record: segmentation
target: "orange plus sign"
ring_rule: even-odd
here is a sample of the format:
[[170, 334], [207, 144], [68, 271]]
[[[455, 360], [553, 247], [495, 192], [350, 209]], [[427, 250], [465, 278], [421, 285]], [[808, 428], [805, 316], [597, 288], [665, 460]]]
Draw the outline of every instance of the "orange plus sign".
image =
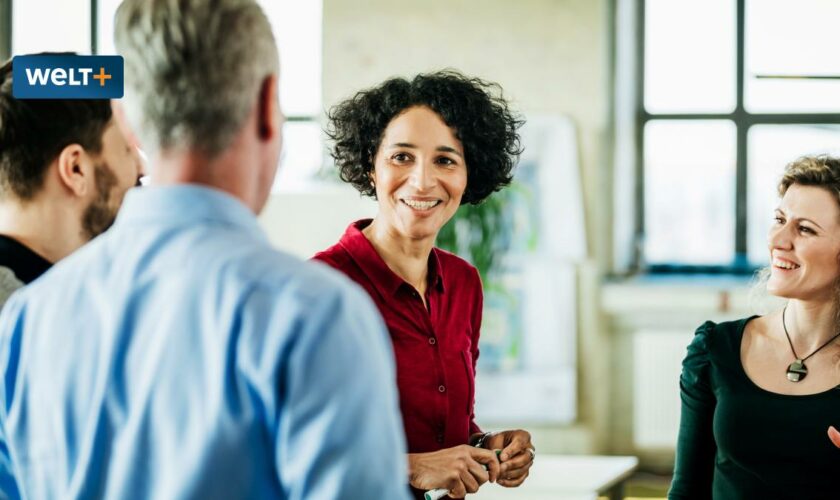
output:
[[104, 70], [104, 67], [100, 67], [100, 73], [97, 74], [93, 76], [94, 79], [98, 79], [101, 87], [105, 85], [105, 80], [108, 80], [112, 78], [110, 74], [106, 74]]

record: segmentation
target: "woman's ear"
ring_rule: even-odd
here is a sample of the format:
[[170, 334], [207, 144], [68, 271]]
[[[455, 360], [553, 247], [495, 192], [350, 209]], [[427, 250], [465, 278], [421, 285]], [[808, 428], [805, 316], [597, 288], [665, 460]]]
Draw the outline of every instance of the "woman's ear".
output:
[[77, 144], [70, 144], [62, 149], [56, 161], [56, 166], [61, 184], [71, 193], [75, 196], [80, 197], [86, 197], [91, 189], [93, 177], [93, 168], [87, 155], [81, 145]]

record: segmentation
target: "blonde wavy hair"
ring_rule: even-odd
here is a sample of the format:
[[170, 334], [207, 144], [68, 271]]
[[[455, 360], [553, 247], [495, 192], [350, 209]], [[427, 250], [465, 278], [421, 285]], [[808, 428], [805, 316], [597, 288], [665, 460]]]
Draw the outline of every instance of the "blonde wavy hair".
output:
[[[832, 194], [840, 208], [840, 158], [827, 155], [820, 155], [816, 156], [803, 156], [787, 165], [778, 185], [778, 191], [779, 197], [783, 197], [792, 185], [813, 186], [823, 188]], [[772, 298], [767, 291], [766, 286], [770, 273], [770, 269], [768, 265], [756, 272], [753, 285], [750, 293], [750, 302], [753, 309], [760, 314], [766, 314], [772, 309], [780, 307], [778, 300]], [[840, 275], [835, 282], [835, 325], [840, 331]]]

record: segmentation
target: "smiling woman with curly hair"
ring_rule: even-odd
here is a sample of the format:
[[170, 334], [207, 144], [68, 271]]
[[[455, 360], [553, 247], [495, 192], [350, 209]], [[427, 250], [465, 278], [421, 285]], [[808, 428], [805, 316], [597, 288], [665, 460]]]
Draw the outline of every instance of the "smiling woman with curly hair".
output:
[[474, 492], [487, 480], [512, 488], [525, 481], [535, 453], [529, 433], [521, 429], [485, 434], [477, 427], [473, 411], [475, 374], [483, 299], [481, 284], [477, 269], [458, 257], [434, 247], [436, 236], [462, 203], [477, 204], [512, 181], [512, 172], [522, 150], [517, 129], [524, 123], [510, 109], [498, 85], [448, 70], [418, 75], [412, 79], [394, 78], [358, 94], [331, 109], [327, 133], [334, 142], [332, 152], [341, 176], [363, 194], [377, 199], [379, 209], [375, 218], [352, 222], [339, 243], [314, 256], [348, 275], [368, 292], [384, 317], [394, 348], [401, 408], [409, 451], [409, 482], [420, 499], [423, 490], [442, 489], [457, 499]]
[[386, 128], [396, 116], [413, 107], [426, 107], [439, 116], [462, 144], [467, 162], [468, 185], [460, 203], [478, 204], [491, 194], [509, 184], [512, 179], [512, 170], [521, 152], [520, 139], [517, 130], [523, 122], [514, 115], [501, 95], [501, 89], [498, 85], [475, 78], [469, 78], [453, 70], [418, 75], [411, 80], [393, 78], [372, 89], [362, 91], [330, 110], [327, 134], [334, 142], [332, 153], [340, 172], [341, 179], [350, 183], [365, 196], [377, 196], [369, 179], [374, 169], [374, 160]]

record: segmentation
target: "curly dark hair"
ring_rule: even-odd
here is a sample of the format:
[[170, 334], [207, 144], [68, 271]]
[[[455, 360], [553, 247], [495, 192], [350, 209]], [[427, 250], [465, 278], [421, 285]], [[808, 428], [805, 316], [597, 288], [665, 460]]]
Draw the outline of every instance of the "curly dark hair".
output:
[[392, 78], [375, 87], [360, 92], [333, 107], [328, 113], [329, 122], [326, 133], [334, 143], [330, 153], [336, 162], [342, 180], [350, 183], [363, 195], [375, 197], [375, 190], [370, 181], [375, 157], [386, 129], [391, 120], [412, 106], [427, 106], [439, 115], [463, 145], [468, 182], [460, 204], [478, 204], [491, 194], [509, 184], [512, 179], [512, 171], [522, 151], [518, 129], [525, 122], [510, 110], [499, 85], [476, 78], [468, 77], [454, 70], [444, 70], [415, 76], [412, 80]]

